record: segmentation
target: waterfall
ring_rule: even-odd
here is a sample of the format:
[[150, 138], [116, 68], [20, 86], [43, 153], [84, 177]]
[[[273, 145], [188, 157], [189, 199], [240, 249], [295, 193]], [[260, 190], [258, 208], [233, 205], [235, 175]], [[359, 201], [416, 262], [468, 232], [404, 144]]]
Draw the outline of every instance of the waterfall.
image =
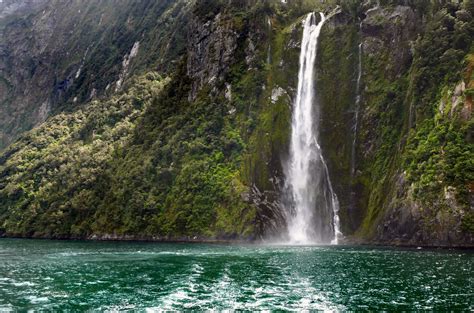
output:
[[340, 234], [338, 213], [339, 207], [337, 197], [332, 188], [327, 165], [323, 157], [321, 147], [319, 143], [319, 128], [320, 112], [314, 96], [314, 84], [315, 76], [314, 67], [316, 58], [318, 38], [325, 19], [324, 14], [320, 13], [321, 21], [316, 25], [316, 13], [309, 13], [305, 19], [300, 56], [297, 95], [293, 106], [291, 139], [289, 160], [286, 166], [287, 189], [291, 200], [291, 209], [288, 213], [287, 219], [289, 239], [291, 243], [337, 243], [337, 239]]
[[352, 178], [355, 174], [356, 150], [356, 144], [358, 128], [359, 119], [359, 115], [361, 96], [361, 92], [360, 88], [362, 73], [362, 43], [360, 43], [358, 53], [358, 73], [356, 85], [356, 96], [354, 112], [353, 136], [351, 152], [351, 174]]
[[[363, 46], [362, 41], [358, 47], [358, 72], [356, 84], [356, 95], [354, 107], [354, 111], [352, 131], [351, 161], [350, 166], [350, 183], [351, 185], [349, 199], [350, 199], [349, 208], [349, 214], [356, 211], [356, 192], [354, 186], [355, 179], [356, 173], [356, 149], [357, 139], [359, 124], [359, 120], [361, 97], [361, 89], [362, 67], [362, 60]], [[359, 29], [362, 29], [362, 22], [359, 23]]]

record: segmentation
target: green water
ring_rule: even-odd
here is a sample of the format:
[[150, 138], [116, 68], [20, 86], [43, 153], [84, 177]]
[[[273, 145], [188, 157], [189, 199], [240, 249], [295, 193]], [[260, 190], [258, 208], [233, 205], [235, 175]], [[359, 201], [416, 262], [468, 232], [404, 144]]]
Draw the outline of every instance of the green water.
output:
[[0, 239], [0, 311], [37, 309], [56, 310], [91, 310], [218, 309], [323, 309], [334, 310], [357, 309], [456, 309], [474, 310], [474, 253], [465, 251], [442, 251], [387, 249], [360, 247], [295, 247], [273, 246], [92, 242], [50, 241], [7, 239]]

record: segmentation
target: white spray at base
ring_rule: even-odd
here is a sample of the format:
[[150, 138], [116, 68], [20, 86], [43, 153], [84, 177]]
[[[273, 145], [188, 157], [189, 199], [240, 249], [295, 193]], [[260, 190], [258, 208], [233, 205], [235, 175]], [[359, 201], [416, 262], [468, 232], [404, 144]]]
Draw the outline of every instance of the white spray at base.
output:
[[337, 197], [332, 188], [327, 165], [323, 157], [321, 147], [318, 142], [319, 132], [319, 121], [320, 117], [318, 105], [315, 105], [314, 87], [315, 73], [314, 68], [316, 58], [318, 39], [321, 29], [326, 19], [324, 14], [320, 13], [321, 19], [317, 25], [315, 13], [309, 13], [305, 20], [301, 47], [297, 93], [296, 100], [293, 106], [291, 143], [290, 144], [290, 156], [286, 168], [286, 178], [292, 204], [292, 210], [287, 214], [288, 234], [290, 243], [297, 244], [331, 243], [337, 245], [338, 238], [341, 234], [339, 228], [339, 205]]

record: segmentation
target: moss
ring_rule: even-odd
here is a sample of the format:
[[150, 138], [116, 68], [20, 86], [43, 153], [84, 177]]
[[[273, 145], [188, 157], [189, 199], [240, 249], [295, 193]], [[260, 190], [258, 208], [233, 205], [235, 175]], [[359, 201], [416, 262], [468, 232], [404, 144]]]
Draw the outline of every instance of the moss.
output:
[[[296, 23], [290, 25], [281, 23], [277, 20], [272, 20], [272, 29], [267, 32], [268, 43], [258, 46], [260, 55], [258, 69], [246, 72], [237, 86], [237, 100], [246, 103], [254, 103], [249, 106], [250, 110], [246, 112], [245, 117], [249, 124], [243, 126], [242, 130], [250, 135], [248, 139], [248, 148], [244, 157], [244, 166], [242, 171], [248, 185], [254, 184], [261, 190], [274, 190], [278, 187], [273, 184], [273, 178], [283, 176], [281, 160], [287, 152], [291, 118], [291, 90], [296, 87], [296, 72], [299, 52], [297, 48], [288, 46], [291, 41], [296, 41], [301, 34], [300, 29], [295, 29]], [[276, 99], [271, 99], [273, 90], [282, 89], [282, 94]], [[244, 68], [247, 66], [243, 63], [239, 65]]]
[[[468, 142], [470, 125], [461, 121], [459, 113], [451, 114], [451, 97], [449, 93], [454, 87], [461, 74], [460, 60], [467, 51], [452, 51], [452, 41], [458, 30], [442, 27], [443, 23], [451, 21], [451, 17], [448, 11], [441, 9], [436, 12], [426, 26], [426, 32], [416, 41], [414, 60], [407, 74], [394, 81], [384, 79], [383, 67], [391, 60], [383, 58], [383, 53], [379, 53], [376, 59], [365, 58], [364, 66], [366, 70], [366, 105], [370, 105], [368, 122], [373, 126], [364, 126], [363, 141], [370, 142], [370, 133], [376, 132], [380, 139], [373, 142], [374, 158], [364, 164], [370, 175], [364, 179], [366, 187], [370, 192], [367, 204], [367, 213], [358, 235], [369, 237], [377, 236], [376, 228], [387, 216], [387, 212], [397, 206], [402, 207], [409, 205], [412, 200], [421, 205], [420, 212], [422, 219], [419, 226], [430, 235], [444, 232], [437, 215], [449, 225], [454, 225], [458, 208], [466, 208], [468, 201], [468, 185], [472, 178], [472, 144]], [[445, 198], [445, 189], [454, 188], [456, 195], [456, 203], [448, 204]], [[450, 59], [455, 61], [436, 61], [443, 55], [450, 55]], [[442, 112], [438, 112], [440, 100], [446, 104]], [[410, 116], [410, 108], [414, 104], [416, 116]], [[398, 177], [404, 177], [408, 181], [401, 185], [398, 181]], [[454, 24], [460, 22], [453, 19]]]
[[330, 21], [323, 29], [320, 37], [317, 66], [316, 98], [321, 107], [320, 126], [320, 140], [330, 171], [331, 179], [340, 203], [340, 216], [343, 227], [342, 231], [346, 234], [350, 234], [356, 229], [358, 224], [357, 217], [358, 213], [352, 205], [351, 193], [353, 189], [351, 175], [351, 152], [355, 111], [356, 89], [359, 38], [357, 24], [349, 23], [334, 23]]
[[473, 234], [474, 232], [474, 214], [471, 212], [469, 212], [463, 217], [462, 222], [461, 228], [467, 233]]

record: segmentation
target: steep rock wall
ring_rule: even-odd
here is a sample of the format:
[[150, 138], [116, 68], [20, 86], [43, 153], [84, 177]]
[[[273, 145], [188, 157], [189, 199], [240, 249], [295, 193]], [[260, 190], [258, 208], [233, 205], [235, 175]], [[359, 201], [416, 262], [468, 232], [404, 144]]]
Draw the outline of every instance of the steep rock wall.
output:
[[[0, 86], [0, 150], [22, 133], [43, 122], [51, 115], [66, 110], [74, 109], [77, 105], [98, 97], [112, 94], [130, 75], [148, 69], [170, 70], [174, 68], [173, 63], [182, 52], [185, 42], [185, 24], [184, 20], [189, 10], [185, 1], [136, 2], [68, 1], [23, 0], [17, 1], [6, 0], [0, 3]], [[140, 43], [135, 55], [130, 56], [135, 44]]]

